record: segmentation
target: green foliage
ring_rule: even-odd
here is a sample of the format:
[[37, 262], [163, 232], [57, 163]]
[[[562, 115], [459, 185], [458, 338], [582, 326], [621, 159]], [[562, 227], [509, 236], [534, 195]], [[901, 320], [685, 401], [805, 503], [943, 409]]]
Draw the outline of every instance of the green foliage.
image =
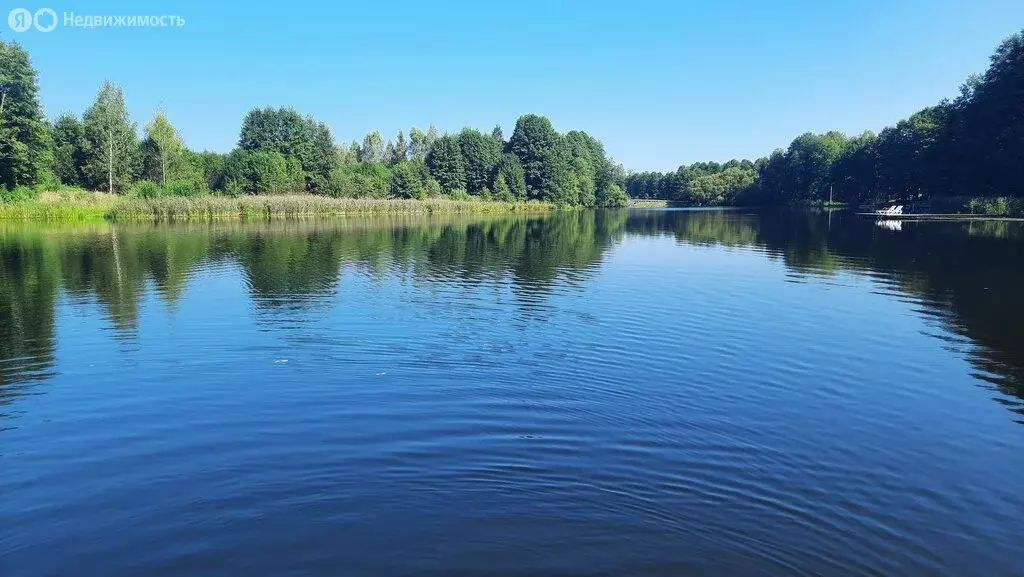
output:
[[[1009, 38], [997, 48], [984, 75], [969, 78], [956, 99], [925, 108], [875, 135], [869, 132], [849, 139], [839, 132], [807, 133], [796, 138], [785, 151], [779, 150], [755, 162], [706, 163], [681, 167], [674, 173], [635, 173], [627, 178], [627, 190], [633, 198], [660, 198], [697, 204], [718, 203], [769, 204], [821, 204], [830, 200], [849, 204], [888, 203], [933, 198], [953, 198], [982, 195], [967, 209], [1000, 214], [1014, 209], [994, 198], [1024, 198], [1024, 31]], [[753, 183], [749, 175], [723, 175], [730, 168], [756, 171]]]
[[222, 192], [225, 196], [237, 197], [246, 194], [245, 186], [240, 180], [232, 178], [225, 180], [223, 187]]
[[470, 195], [466, 190], [461, 188], [457, 188], [449, 192], [448, 194], [453, 200], [460, 201], [468, 201], [473, 200], [473, 196]]
[[559, 187], [564, 186], [565, 160], [558, 150], [559, 136], [547, 118], [539, 115], [527, 114], [518, 119], [513, 134], [508, 143], [508, 148], [519, 160], [524, 171], [525, 182], [528, 198], [548, 200], [561, 195]]
[[493, 182], [497, 169], [497, 165], [502, 153], [502, 144], [500, 140], [484, 134], [475, 129], [465, 128], [458, 136], [458, 142], [465, 164], [465, 185], [468, 192], [473, 193], [479, 193]]
[[0, 202], [9, 203], [19, 203], [32, 201], [39, 197], [39, 189], [22, 185], [9, 189], [0, 187]]
[[296, 156], [301, 157], [308, 154], [312, 144], [313, 136], [310, 124], [294, 108], [266, 108], [249, 110], [243, 121], [238, 142], [238, 148], [253, 152], [263, 150], [275, 151], [284, 156]]
[[360, 142], [338, 147], [327, 125], [290, 108], [252, 109], [242, 122], [237, 149], [229, 154], [189, 151], [162, 111], [146, 127], [144, 140], [140, 144], [120, 88], [107, 82], [81, 119], [66, 113], [49, 125], [42, 116], [35, 70], [20, 44], [0, 41], [0, 180], [5, 200], [70, 186], [119, 192], [129, 187], [149, 195], [202, 195], [213, 189], [228, 195], [304, 192], [360, 198], [466, 196], [522, 201], [532, 199], [573, 206], [622, 206], [629, 198], [670, 200], [695, 205], [865, 203], [980, 196], [965, 208], [994, 215], [1019, 211], [1013, 200], [1024, 196], [1024, 31], [1009, 38], [997, 48], [985, 73], [967, 79], [958, 98], [925, 108], [875, 135], [869, 132], [850, 138], [838, 132], [800, 134], [787, 148], [755, 161], [697, 162], [666, 173], [646, 172], [628, 174], [608, 157], [601, 142], [581, 130], [559, 134], [546, 117], [530, 114], [520, 117], [507, 144], [499, 125], [488, 134], [468, 128], [457, 135], [441, 137], [432, 124], [425, 133], [415, 127], [386, 145], [379, 132], [371, 132]]
[[416, 159], [425, 160], [429, 147], [426, 141], [426, 134], [416, 127], [411, 127], [409, 135], [409, 148], [408, 155], [410, 159]]
[[401, 161], [392, 168], [390, 191], [392, 197], [412, 199], [424, 199], [428, 197], [427, 182], [430, 178], [429, 172], [423, 160]]
[[165, 184], [170, 179], [178, 178], [184, 167], [184, 161], [183, 157], [185, 148], [177, 131], [171, 124], [162, 110], [158, 110], [151, 121], [146, 125], [145, 130], [146, 137], [141, 146], [142, 177]]
[[[291, 167], [297, 166], [301, 176], [302, 188], [311, 192], [318, 192], [326, 186], [332, 169], [340, 163], [332, 134], [326, 124], [311, 117], [303, 117], [293, 108], [265, 108], [251, 110], [243, 121], [238, 144], [240, 149], [251, 152], [266, 151], [276, 152], [286, 160]], [[289, 179], [293, 177], [294, 168], [289, 168]], [[294, 187], [293, 181], [289, 180], [289, 187]]]
[[966, 211], [972, 214], [980, 214], [994, 216], [1019, 217], [1024, 216], [1024, 199], [1012, 197], [984, 197], [980, 198], [973, 198], [968, 201], [965, 206]]
[[629, 199], [625, 191], [617, 184], [613, 183], [603, 190], [602, 194], [597, 198], [598, 206], [603, 207], [610, 208], [627, 207]]
[[204, 151], [197, 153], [189, 151], [188, 154], [193, 157], [189, 162], [198, 167], [200, 171], [207, 188], [211, 190], [221, 190], [225, 188], [226, 184], [223, 177], [223, 167], [228, 155], [210, 151]]
[[54, 160], [53, 171], [57, 179], [66, 184], [74, 186], [83, 186], [85, 181], [84, 172], [86, 142], [84, 136], [84, 128], [80, 120], [73, 115], [65, 113], [58, 117], [52, 129], [53, 155]]
[[337, 150], [338, 165], [351, 164], [357, 163], [359, 161], [360, 147], [359, 143], [353, 140], [350, 144], [339, 146]]
[[690, 202], [697, 206], [717, 206], [734, 204], [736, 198], [754, 183], [756, 176], [752, 170], [745, 170], [737, 166], [732, 166], [720, 172], [695, 178], [690, 184]]
[[403, 132], [399, 129], [396, 139], [393, 143], [389, 142], [386, 154], [388, 163], [392, 165], [395, 165], [406, 160], [408, 156], [408, 150], [409, 146], [405, 139]]
[[385, 161], [385, 144], [382, 136], [379, 131], [373, 131], [365, 136], [361, 147], [358, 160], [364, 163], [381, 163]]
[[437, 198], [442, 196], [443, 192], [440, 184], [437, 180], [430, 176], [425, 183], [425, 191], [427, 198]]
[[[956, 159], [951, 165], [960, 169], [950, 177], [954, 187], [964, 193], [988, 195], [1010, 194], [1024, 197], [1024, 30], [1004, 40], [990, 57], [990, 66], [983, 75], [970, 81], [962, 90], [962, 95], [952, 106], [956, 113], [951, 123], [952, 157]], [[980, 171], [973, 167], [986, 167]]]
[[494, 188], [494, 195], [495, 199], [505, 202], [512, 202], [516, 200], [509, 186], [508, 186], [506, 178], [504, 174], [499, 173], [495, 179]]
[[52, 165], [52, 145], [48, 128], [44, 120], [38, 94], [37, 74], [27, 53], [18, 43], [0, 41], [0, 187], [33, 186], [40, 182], [44, 171]]
[[573, 176], [574, 195], [576, 199], [575, 204], [588, 207], [596, 205], [597, 199], [597, 190], [598, 168], [602, 166], [605, 161], [604, 149], [600, 142], [581, 131], [571, 131], [565, 135], [564, 140], [569, 156], [569, 161]]
[[431, 176], [438, 181], [444, 193], [450, 194], [459, 189], [465, 189], [466, 183], [466, 163], [460, 147], [458, 137], [446, 135], [437, 139], [429, 152], [426, 160]]
[[171, 180], [166, 182], [163, 188], [163, 194], [167, 196], [181, 196], [188, 197], [201, 195], [204, 191], [198, 187], [194, 181], [186, 180]]
[[301, 191], [304, 187], [304, 174], [296, 158], [285, 158], [280, 152], [263, 149], [252, 151], [239, 148], [232, 152], [224, 162], [222, 169], [224, 182], [235, 181], [248, 194], [280, 194]]
[[328, 181], [327, 194], [334, 197], [363, 198], [386, 198], [391, 192], [391, 173], [388, 166], [382, 164], [362, 163], [343, 165], [333, 170]]
[[136, 125], [131, 121], [126, 107], [122, 88], [107, 82], [102, 87], [95, 102], [83, 115], [84, 152], [83, 183], [87, 188], [112, 192], [116, 192], [130, 184], [139, 166], [139, 145], [136, 134]]
[[161, 196], [163, 192], [157, 183], [149, 180], [141, 180], [133, 183], [126, 189], [126, 194], [130, 196], [148, 199], [155, 198]]
[[496, 192], [499, 192], [498, 178], [504, 181], [502, 187], [508, 189], [511, 198], [517, 201], [525, 201], [527, 198], [527, 193], [524, 170], [518, 158], [513, 154], [507, 153], [502, 155], [498, 162], [497, 169], [496, 179], [493, 187]]
[[324, 123], [309, 118], [306, 122], [310, 125], [313, 135], [312, 145], [308, 155], [304, 159], [300, 159], [305, 175], [307, 190], [314, 193], [321, 193], [327, 186], [331, 171], [340, 164], [341, 160], [338, 156], [333, 136], [328, 126]]

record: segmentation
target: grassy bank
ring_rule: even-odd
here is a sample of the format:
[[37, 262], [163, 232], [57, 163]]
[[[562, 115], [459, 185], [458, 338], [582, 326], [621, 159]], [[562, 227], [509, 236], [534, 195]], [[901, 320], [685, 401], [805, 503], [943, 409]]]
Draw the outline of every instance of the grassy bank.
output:
[[480, 213], [543, 212], [550, 209], [551, 205], [537, 202], [515, 203], [469, 200], [433, 199], [422, 200], [334, 198], [312, 195], [248, 196], [232, 197], [211, 195], [188, 197], [159, 197], [150, 199], [83, 192], [63, 192], [59, 193], [42, 193], [37, 200], [11, 203], [0, 203], [0, 220], [82, 221], [104, 219], [127, 221], [155, 220], [196, 221], [227, 219], [284, 219], [329, 217], [353, 215], [414, 214], [465, 214]]
[[666, 200], [652, 199], [634, 199], [630, 205], [631, 207], [638, 208], [665, 208], [669, 206], [670, 202]]

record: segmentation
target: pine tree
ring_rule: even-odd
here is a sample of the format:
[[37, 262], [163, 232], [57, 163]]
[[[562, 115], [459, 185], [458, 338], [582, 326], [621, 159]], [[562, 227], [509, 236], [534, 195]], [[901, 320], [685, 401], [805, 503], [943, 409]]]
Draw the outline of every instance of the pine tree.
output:
[[403, 132], [399, 129], [396, 139], [391, 146], [390, 153], [388, 156], [388, 162], [393, 165], [396, 165], [407, 160], [408, 152], [408, 146]]
[[54, 164], [53, 168], [56, 176], [63, 184], [74, 186], [84, 186], [83, 168], [85, 163], [85, 148], [84, 129], [82, 123], [76, 116], [69, 114], [62, 114], [55, 122], [52, 133]]
[[427, 164], [431, 174], [440, 184], [443, 191], [449, 194], [457, 190], [465, 189], [466, 183], [466, 165], [457, 138], [448, 134], [437, 139], [431, 149], [427, 159]]

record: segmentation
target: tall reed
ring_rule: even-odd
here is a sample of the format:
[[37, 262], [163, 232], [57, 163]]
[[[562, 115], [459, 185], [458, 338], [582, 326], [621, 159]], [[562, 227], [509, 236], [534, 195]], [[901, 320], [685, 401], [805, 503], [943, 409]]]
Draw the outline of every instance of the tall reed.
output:
[[313, 195], [279, 195], [230, 197], [213, 195], [197, 196], [170, 196], [147, 198], [81, 193], [77, 194], [41, 195], [38, 200], [20, 203], [0, 203], [0, 219], [43, 220], [83, 220], [105, 218], [116, 220], [195, 221], [222, 219], [285, 219], [342, 216], [346, 215], [495, 213], [528, 212], [534, 213], [548, 211], [552, 205], [537, 202], [515, 203], [468, 200], [438, 199], [417, 200], [336, 198]]

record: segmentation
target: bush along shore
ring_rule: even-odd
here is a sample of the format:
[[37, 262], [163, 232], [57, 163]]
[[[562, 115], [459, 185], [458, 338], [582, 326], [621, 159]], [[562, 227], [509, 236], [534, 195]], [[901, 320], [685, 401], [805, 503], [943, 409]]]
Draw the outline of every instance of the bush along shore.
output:
[[[433, 199], [498, 201], [510, 206], [532, 201], [568, 206], [610, 207], [627, 205], [624, 168], [607, 156], [602, 142], [583, 131], [558, 132], [547, 117], [534, 114], [521, 115], [508, 138], [499, 125], [486, 132], [468, 127], [454, 133], [441, 134], [432, 124], [426, 131], [413, 127], [389, 140], [376, 130], [365, 135], [361, 142], [339, 143], [326, 123], [289, 108], [252, 108], [242, 119], [235, 148], [227, 153], [191, 150], [163, 110], [156, 110], [150, 121], [140, 127], [129, 114], [123, 89], [107, 81], [100, 89], [94, 102], [81, 115], [66, 113], [50, 120], [44, 116], [39, 96], [38, 75], [27, 52], [19, 43], [0, 40], [0, 92], [4, 100], [0, 115], [0, 196], [23, 199], [40, 189], [50, 191], [66, 186], [149, 199], [159, 196], [181, 197], [217, 195], [230, 197], [305, 194], [334, 198], [375, 200], [353, 204], [310, 200], [311, 205], [299, 212], [383, 211], [377, 199], [411, 199], [429, 202], [416, 208], [439, 207]], [[159, 209], [181, 202], [191, 207], [196, 201], [151, 201]], [[274, 211], [281, 201], [246, 201]], [[216, 208], [231, 205], [230, 201], [199, 200]], [[288, 202], [288, 210], [298, 210], [298, 202]], [[13, 147], [3, 144], [13, 137]], [[386, 206], [414, 206], [399, 203]]]
[[[99, 210], [92, 202], [85, 208], [30, 204], [38, 192], [72, 187], [137, 198], [110, 209], [112, 216], [143, 213], [161, 215], [240, 213], [332, 214], [401, 210], [442, 210], [436, 199], [452, 199], [446, 210], [464, 210], [459, 202], [468, 200], [499, 201], [509, 208], [529, 201], [581, 207], [620, 207], [642, 198], [676, 202], [688, 206], [802, 206], [823, 207], [922, 203], [943, 197], [974, 198], [962, 210], [978, 214], [1019, 215], [1024, 189], [1024, 31], [999, 44], [983, 74], [969, 77], [953, 100], [941, 100], [880, 131], [851, 136], [835, 131], [800, 134], [787, 147], [762, 158], [686, 164], [671, 172], [628, 172], [608, 155], [600, 140], [581, 130], [558, 132], [548, 118], [535, 114], [522, 114], [507, 137], [499, 125], [486, 132], [471, 127], [443, 135], [431, 124], [425, 132], [414, 126], [388, 140], [378, 131], [369, 132], [361, 141], [339, 142], [325, 123], [290, 108], [252, 108], [242, 119], [235, 147], [228, 153], [191, 150], [163, 110], [157, 110], [142, 128], [130, 116], [122, 88], [109, 82], [101, 87], [94, 102], [81, 115], [68, 113], [52, 119], [45, 118], [39, 97], [38, 75], [27, 52], [19, 43], [0, 40], [0, 201], [21, 206], [2, 210], [9, 214], [44, 214], [48, 217]], [[287, 196], [295, 192], [338, 200], [219, 200], [206, 197]], [[381, 204], [381, 199], [412, 199], [434, 204]], [[157, 197], [191, 198], [194, 194], [205, 200], [164, 200]]]
[[434, 198], [421, 200], [336, 198], [306, 194], [225, 196], [221, 195], [161, 196], [149, 198], [77, 191], [44, 192], [34, 199], [0, 203], [0, 219], [13, 220], [66, 221], [108, 220], [125, 221], [195, 221], [229, 219], [276, 219], [313, 218], [355, 215], [413, 214], [476, 214], [521, 212], [526, 213], [540, 213], [548, 211], [553, 205], [541, 202], [512, 202]]

